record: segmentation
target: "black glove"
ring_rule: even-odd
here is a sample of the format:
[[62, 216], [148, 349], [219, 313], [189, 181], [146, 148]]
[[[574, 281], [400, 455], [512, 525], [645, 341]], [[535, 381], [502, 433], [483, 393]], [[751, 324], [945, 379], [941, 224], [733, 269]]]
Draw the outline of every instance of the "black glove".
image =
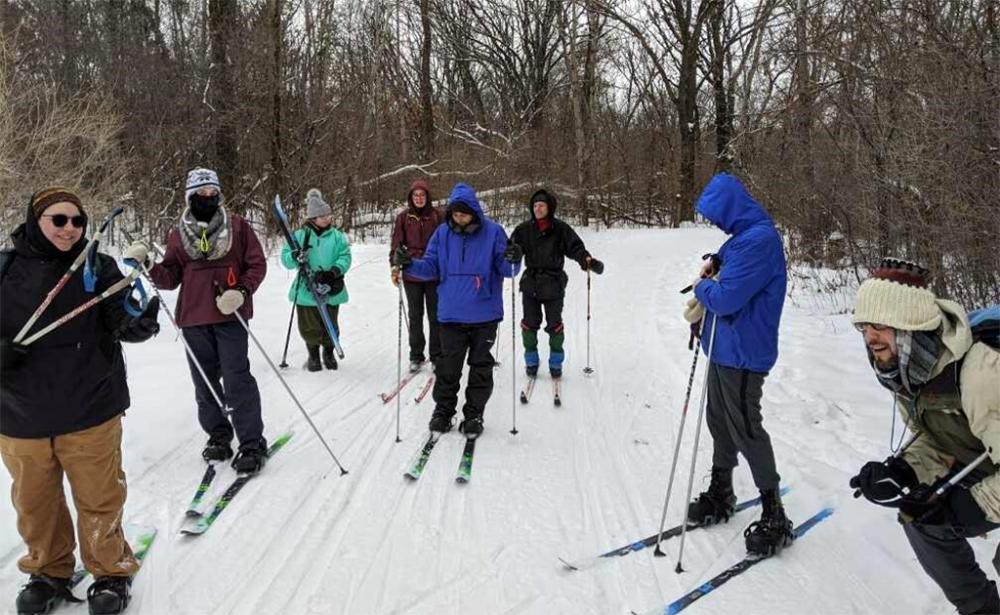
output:
[[600, 260], [591, 257], [589, 263], [585, 258], [580, 264], [582, 270], [587, 271], [588, 269], [596, 274], [601, 275], [604, 271], [604, 264]]
[[159, 297], [153, 297], [148, 303], [144, 311], [136, 318], [127, 320], [120, 328], [118, 334], [118, 339], [123, 342], [130, 343], [137, 343], [146, 341], [158, 333], [160, 329], [157, 320], [160, 303]]
[[409, 254], [408, 248], [404, 245], [400, 245], [394, 252], [393, 257], [392, 264], [402, 269], [406, 268], [411, 264], [413, 260]]
[[908, 496], [904, 497], [899, 505], [901, 522], [916, 522], [924, 525], [951, 526], [960, 534], [967, 537], [979, 535], [995, 528], [995, 524], [987, 520], [986, 515], [975, 500], [970, 491], [961, 487], [953, 487], [943, 496], [933, 501], [929, 501], [934, 488], [922, 485]]
[[13, 342], [10, 338], [0, 338], [0, 366], [4, 370], [15, 369], [24, 363], [27, 358], [29, 351], [29, 347], [22, 344]]
[[335, 286], [337, 282], [343, 278], [343, 274], [338, 267], [334, 267], [327, 271], [323, 270], [318, 271], [314, 274], [314, 278], [317, 283], [327, 285], [331, 287]]
[[899, 507], [903, 496], [920, 484], [913, 469], [902, 459], [898, 457], [892, 457], [883, 462], [872, 461], [865, 464], [856, 476], [851, 479], [850, 486], [861, 490], [862, 494], [870, 501], [876, 504], [889, 507]]
[[508, 240], [507, 246], [503, 253], [503, 259], [512, 264], [519, 262], [523, 255], [523, 249], [518, 244]]
[[308, 259], [308, 248], [301, 247], [292, 251], [291, 254], [295, 261], [301, 264], [305, 264]]
[[693, 350], [696, 340], [700, 340], [701, 334], [702, 320], [699, 320], [693, 323], [690, 323], [690, 335], [689, 339], [688, 350]]

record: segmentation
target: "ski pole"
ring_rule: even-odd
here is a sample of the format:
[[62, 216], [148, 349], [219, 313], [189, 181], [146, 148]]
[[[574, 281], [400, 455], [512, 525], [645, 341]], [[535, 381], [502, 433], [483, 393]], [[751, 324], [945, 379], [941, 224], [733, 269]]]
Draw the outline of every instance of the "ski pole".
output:
[[586, 374], [592, 374], [594, 371], [590, 364], [591, 336], [591, 321], [592, 317], [591, 310], [591, 272], [588, 266], [587, 273], [587, 335], [587, 348], [586, 352], [587, 356], [586, 367], [582, 370]]
[[[989, 451], [985, 451], [965, 467], [935, 489], [926, 500], [927, 503], [932, 503], [939, 499], [946, 491], [958, 483], [974, 470], [980, 464], [989, 457]], [[917, 518], [912, 518], [902, 512], [899, 513], [900, 519], [907, 523], [920, 522], [932, 511], [928, 511]]]
[[75, 272], [86, 260], [89, 253], [97, 248], [99, 242], [112, 220], [125, 211], [123, 207], [117, 207], [108, 215], [80, 253], [74, 260], [65, 274], [61, 277], [36, 309], [32, 315], [13, 339], [15, 343], [20, 343], [32, 326], [51, 303], [54, 298], [63, 288]]
[[[516, 370], [516, 301], [515, 278], [512, 274], [511, 280], [511, 316], [512, 350], [511, 364], [512, 374], [512, 428], [510, 433], [514, 435], [518, 434], [516, 427], [516, 414], [517, 400], [516, 383], [517, 379]], [[512, 273], [513, 273], [513, 264], [512, 266]]]
[[134, 265], [128, 275], [123, 278], [109, 287], [99, 295], [87, 301], [21, 342], [25, 346], [29, 345], [67, 322], [82, 313], [109, 297], [125, 289], [133, 286], [139, 274], [139, 265], [130, 259], [125, 262], [131, 261]]
[[[699, 413], [696, 424], [695, 437], [685, 503], [690, 502], [692, 491], [701, 428], [707, 405], [707, 389], [708, 379], [711, 368], [711, 361], [718, 315], [713, 313], [713, 321], [710, 336], [707, 357], [708, 364], [706, 370], [705, 383], [703, 387]], [[687, 521], [687, 512], [685, 508], [677, 564], [675, 570], [678, 574], [684, 571], [682, 565], [682, 560], [688, 526]]]
[[[154, 292], [160, 300], [160, 304], [178, 335], [191, 361], [202, 378], [220, 409], [228, 416], [232, 413], [231, 408], [224, 404], [212, 383], [207, 376], [193, 350], [188, 343], [165, 299], [153, 281], [148, 268], [145, 263], [141, 263], [142, 271]], [[128, 230], [122, 229], [123, 235], [131, 244], [134, 240]], [[162, 257], [163, 253], [154, 243], [150, 242], [155, 252]]]
[[[670, 499], [678, 461], [681, 442], [694, 380], [700, 351], [700, 345], [695, 348], [682, 411], [681, 421], [678, 429], [665, 499], [662, 511], [654, 556], [662, 557], [666, 554], [661, 550], [660, 544], [664, 530], [668, 506]], [[702, 329], [704, 329], [705, 318], [702, 318]], [[706, 372], [706, 385], [707, 383], [707, 370]]]
[[[349, 472], [343, 467], [325, 439], [314, 423], [311, 418], [298, 399], [279, 370], [272, 361], [259, 341], [256, 336], [250, 329], [246, 321], [236, 310], [233, 314], [247, 332], [250, 338], [282, 384], [297, 407], [303, 415], [309, 425], [328, 452], [340, 470], [342, 476]], [[215, 282], [216, 287], [221, 291], [219, 284]]]
[[[296, 307], [295, 299], [293, 299], [290, 313], [286, 335], [286, 339], [281, 362], [278, 367], [285, 368], [289, 367], [286, 361], [290, 340], [290, 335]], [[298, 291], [301, 281], [301, 275], [297, 275], [296, 278], [295, 290], [292, 296], [297, 298]]]
[[402, 361], [402, 333], [403, 311], [404, 307], [403, 302], [403, 296], [402, 279], [397, 286], [398, 295], [397, 324], [397, 384], [396, 407], [396, 443], [401, 442], [400, 433], [400, 427], [402, 376], [402, 371], [401, 367]]

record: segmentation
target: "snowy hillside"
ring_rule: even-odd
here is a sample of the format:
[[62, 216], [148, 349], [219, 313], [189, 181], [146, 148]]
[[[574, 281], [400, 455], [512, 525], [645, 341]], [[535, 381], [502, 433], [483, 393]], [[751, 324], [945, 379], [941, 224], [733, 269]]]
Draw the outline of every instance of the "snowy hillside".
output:
[[[662, 607], [744, 555], [742, 530], [760, 511], [744, 511], [725, 526], [688, 534], [683, 574], [674, 574], [678, 541], [665, 542], [669, 558], [654, 558], [650, 549], [577, 572], [564, 571], [557, 558], [589, 557], [656, 532], [691, 359], [678, 289], [690, 283], [703, 253], [717, 248], [724, 235], [705, 229], [581, 233], [591, 252], [607, 263], [606, 275], [593, 279], [592, 376], [585, 376], [586, 278], [572, 263], [564, 318], [567, 328], [563, 407], [552, 406], [548, 378], [540, 379], [531, 404], [517, 406], [518, 436], [510, 435], [512, 402], [510, 297], [508, 284], [494, 386], [469, 485], [454, 483], [463, 440], [451, 433], [440, 441], [421, 480], [403, 480], [407, 464], [424, 439], [433, 401], [413, 402], [425, 375], [403, 389], [400, 444], [395, 442], [395, 403], [383, 405], [378, 395], [396, 382], [397, 291], [389, 284], [385, 245], [356, 245], [347, 283], [351, 298], [340, 314], [345, 358], [336, 372], [306, 373], [304, 346], [294, 330], [286, 379], [350, 473], [342, 478], [266, 363], [251, 345], [251, 360], [262, 394], [267, 437], [293, 426], [296, 434], [203, 537], [180, 537], [181, 520], [203, 470], [202, 443], [184, 351], [162, 313], [162, 333], [150, 343], [126, 347], [132, 404], [125, 421], [125, 464], [129, 485], [126, 521], [157, 525], [160, 533], [135, 585], [130, 614], [145, 614], [620, 614]], [[779, 557], [761, 564], [691, 607], [689, 613], [944, 613], [951, 607], [918, 566], [891, 511], [853, 499], [847, 482], [865, 460], [885, 458], [889, 449], [892, 404], [871, 374], [859, 336], [843, 314], [831, 315], [831, 302], [796, 289], [786, 307], [781, 327], [780, 359], [764, 385], [764, 421], [773, 438], [789, 516], [798, 523], [828, 505], [837, 512]], [[290, 311], [286, 293], [293, 276], [272, 258], [266, 282], [256, 296], [252, 329], [278, 363]], [[13, 612], [14, 595], [25, 578], [15, 567], [22, 548], [7, 495], [0, 506], [0, 613]], [[689, 419], [668, 525], [679, 523], [695, 422]], [[694, 491], [707, 484], [711, 440], [704, 429]], [[736, 470], [737, 493], [741, 500], [756, 495], [745, 464]], [[989, 575], [994, 541], [978, 540], [975, 546]], [[228, 467], [213, 487], [217, 494], [233, 475]], [[704, 361], [700, 363], [692, 407], [698, 398]], [[0, 490], [9, 491], [9, 476], [2, 472]]]

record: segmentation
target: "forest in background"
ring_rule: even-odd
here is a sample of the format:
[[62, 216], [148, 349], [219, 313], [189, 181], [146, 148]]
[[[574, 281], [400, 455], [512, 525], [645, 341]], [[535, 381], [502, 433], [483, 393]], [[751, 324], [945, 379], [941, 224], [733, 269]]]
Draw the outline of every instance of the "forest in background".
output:
[[932, 268], [937, 291], [969, 305], [1000, 302], [1000, 5], [996, 0], [98, 0], [0, 0], [0, 229], [6, 235], [22, 218], [31, 191], [55, 182], [79, 189], [93, 216], [117, 203], [128, 205], [130, 230], [161, 239], [182, 209], [184, 174], [195, 165], [217, 169], [231, 208], [265, 224], [273, 194], [281, 194], [292, 211], [310, 186], [324, 190], [342, 228], [361, 234], [388, 221], [415, 177], [430, 178], [434, 199], [443, 199], [455, 181], [467, 181], [483, 194], [489, 214], [508, 224], [526, 215], [525, 201], [537, 185], [556, 191], [561, 216], [578, 224], [608, 227], [677, 226], [694, 218], [693, 204], [703, 184], [719, 169], [737, 173], [782, 228], [793, 262], [835, 268], [856, 278], [887, 254], [913, 259]]

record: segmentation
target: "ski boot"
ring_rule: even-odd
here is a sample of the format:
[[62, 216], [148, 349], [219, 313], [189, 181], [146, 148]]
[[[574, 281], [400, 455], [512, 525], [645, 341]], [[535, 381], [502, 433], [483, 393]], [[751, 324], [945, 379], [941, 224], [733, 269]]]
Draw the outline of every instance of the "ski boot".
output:
[[761, 498], [763, 510], [760, 520], [751, 523], [744, 532], [746, 547], [749, 554], [767, 557], [777, 553], [794, 540], [793, 524], [786, 516], [781, 502], [779, 490], [775, 489], [761, 491]]
[[58, 578], [45, 575], [33, 575], [29, 577], [28, 583], [23, 586], [16, 599], [16, 610], [19, 615], [41, 615], [49, 612], [63, 601], [72, 602], [82, 602], [72, 595], [69, 586], [71, 580], [67, 578]]
[[334, 348], [331, 346], [322, 346], [322, 361], [327, 370], [338, 370], [338, 363], [334, 354]]
[[268, 457], [266, 440], [262, 439], [248, 442], [241, 444], [237, 455], [232, 463], [232, 467], [240, 474], [255, 475], [261, 471], [266, 463]]
[[230, 443], [232, 438], [232, 434], [213, 434], [210, 437], [203, 450], [202, 455], [206, 462], [219, 461], [225, 461], [233, 457], [233, 451]]
[[323, 370], [320, 357], [320, 347], [318, 346], [307, 345], [308, 357], [305, 367], [310, 372], [315, 372]]
[[433, 432], [444, 433], [450, 431], [452, 427], [452, 418], [453, 414], [441, 409], [436, 408], [432, 415], [429, 425], [429, 430]]
[[408, 367], [409, 373], [415, 373], [420, 371], [423, 361], [421, 360], [411, 360]]
[[131, 598], [130, 590], [131, 584], [131, 578], [122, 576], [98, 576], [88, 590], [87, 596], [90, 615], [113, 615], [121, 613], [127, 608]]
[[464, 419], [459, 426], [459, 431], [469, 439], [474, 439], [480, 436], [484, 429], [482, 413], [470, 413], [465, 415]]
[[725, 469], [713, 467], [711, 473], [711, 480], [708, 490], [699, 494], [698, 498], [689, 504], [688, 511], [688, 522], [706, 526], [728, 521], [735, 511], [736, 497], [733, 491], [732, 482], [732, 469]]

